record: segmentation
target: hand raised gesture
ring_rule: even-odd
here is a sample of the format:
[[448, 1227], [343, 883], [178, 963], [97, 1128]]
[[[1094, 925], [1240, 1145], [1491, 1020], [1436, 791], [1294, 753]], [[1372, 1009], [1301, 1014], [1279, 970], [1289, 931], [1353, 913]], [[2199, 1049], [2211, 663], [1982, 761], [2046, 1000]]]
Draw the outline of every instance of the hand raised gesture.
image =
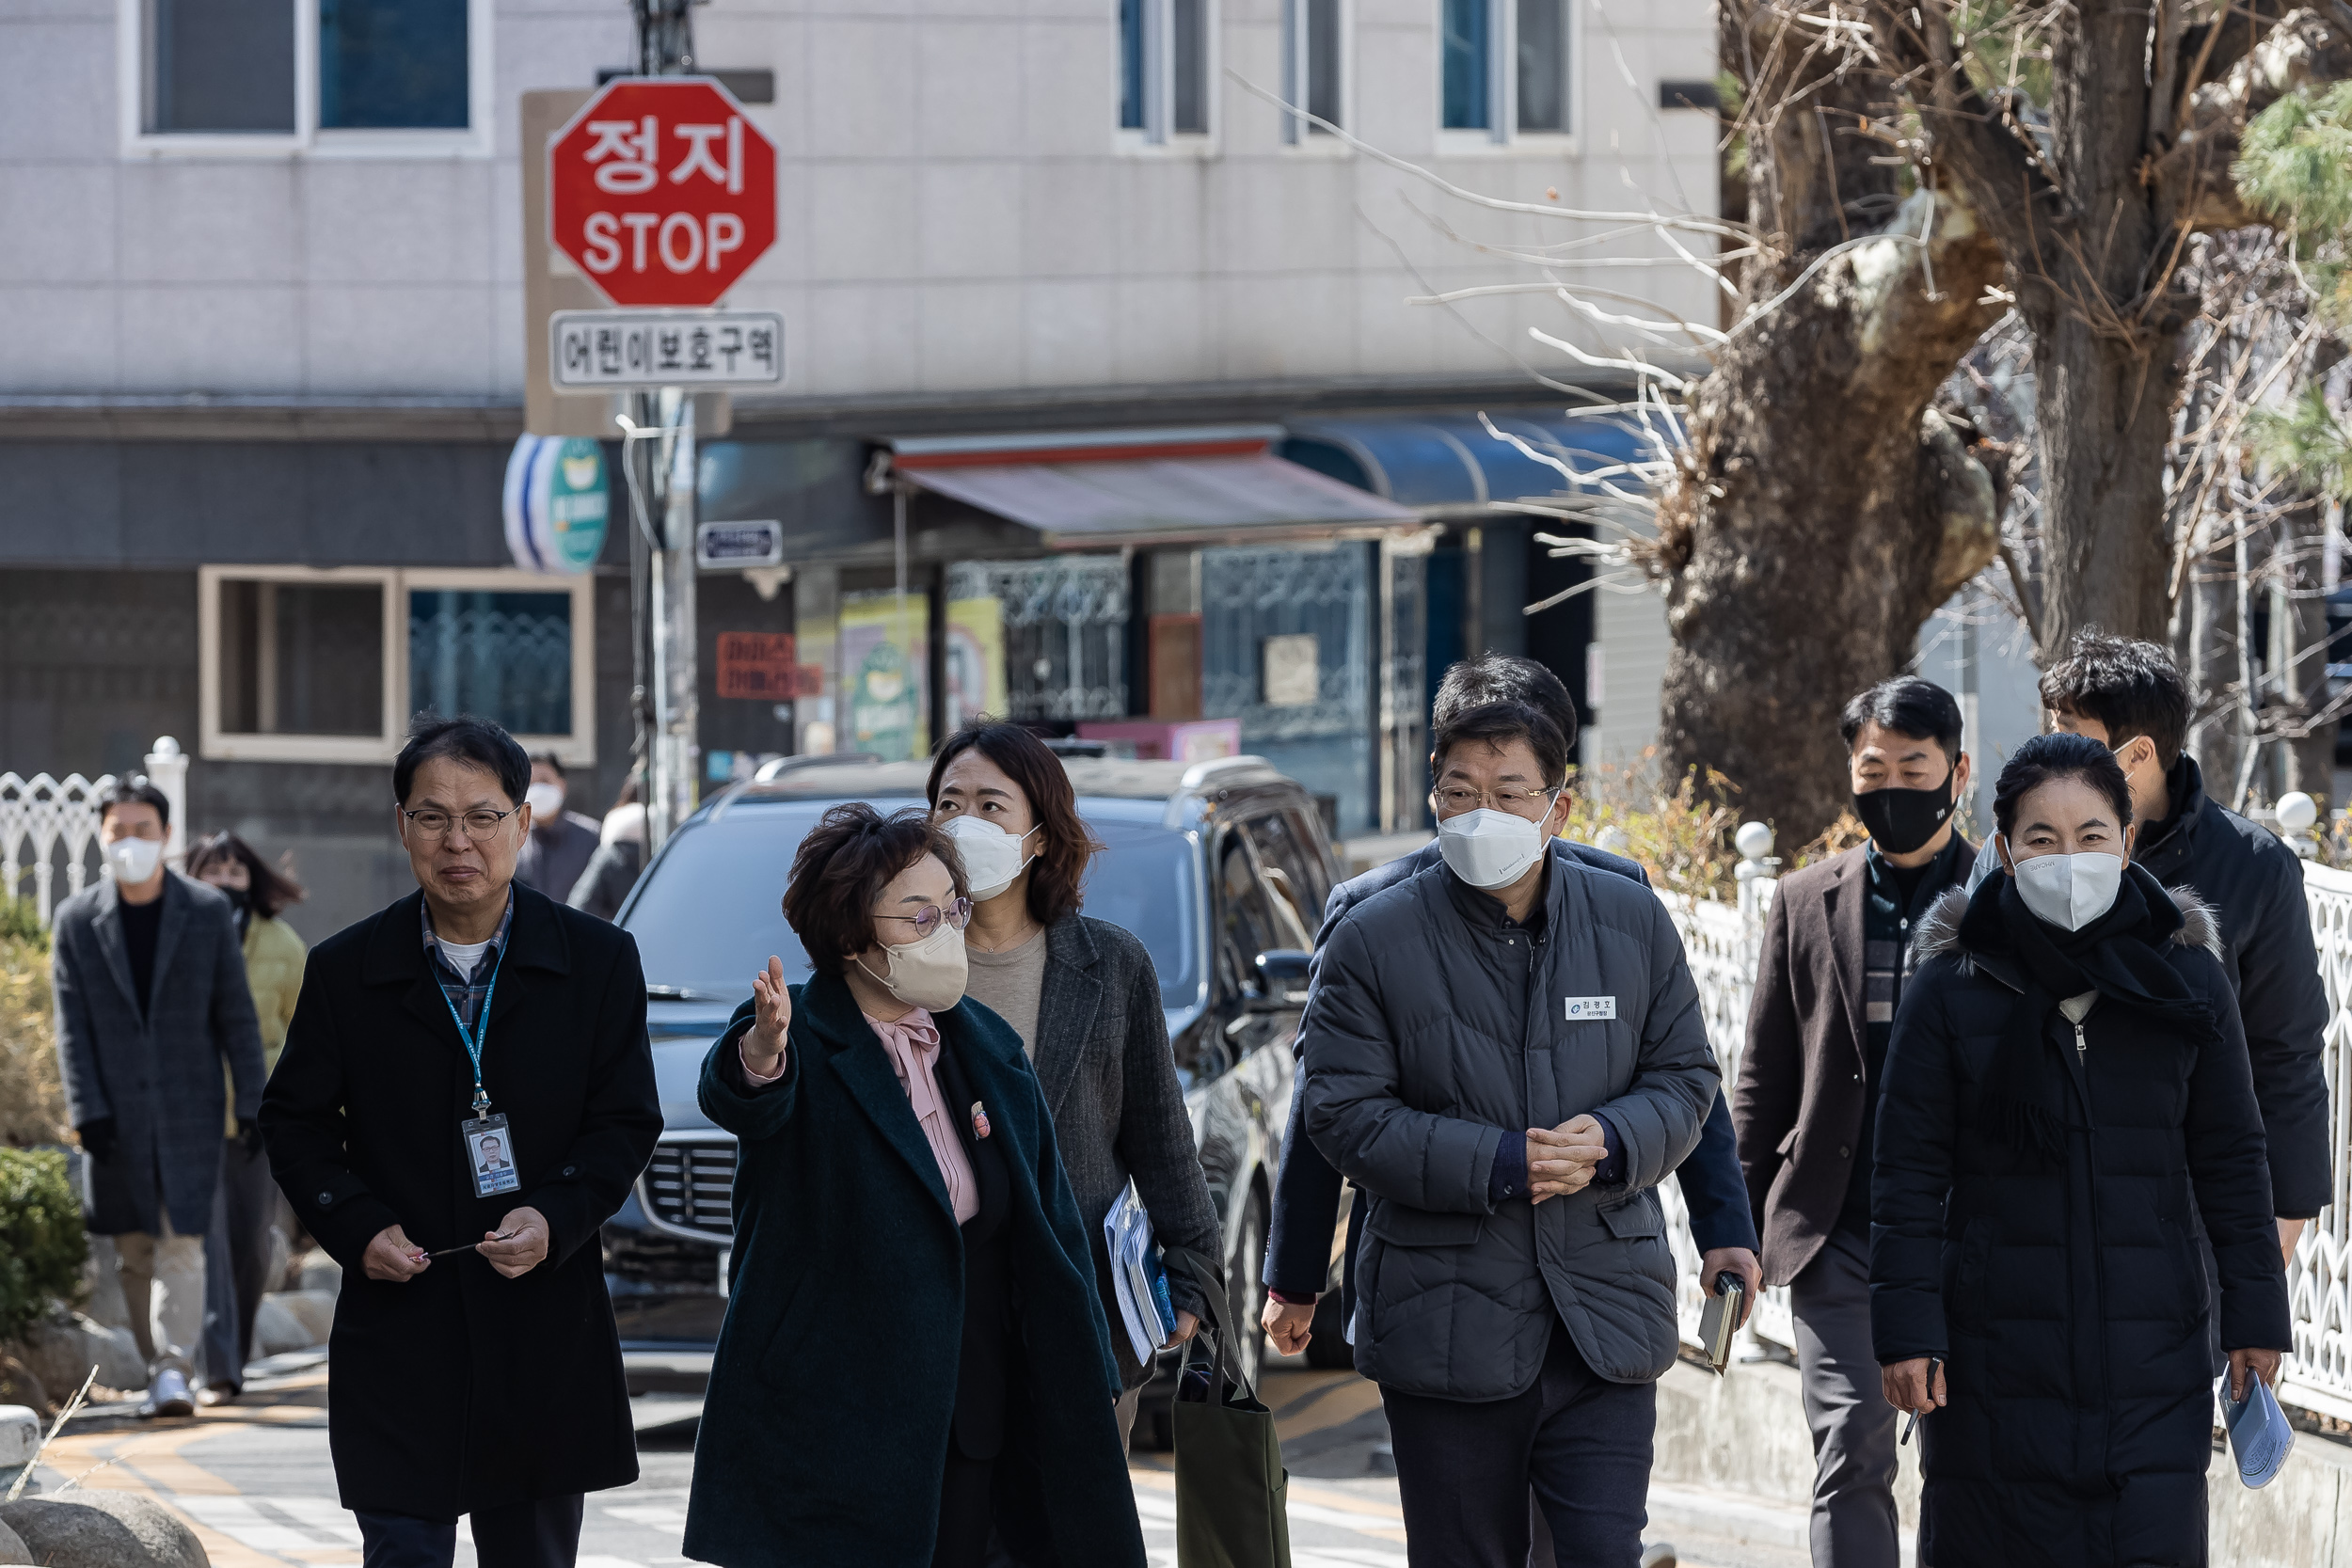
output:
[[765, 970], [755, 976], [754, 985], [755, 1013], [754, 1025], [742, 1043], [742, 1052], [747, 1067], [765, 1075], [778, 1070], [791, 1018], [791, 1004], [780, 958], [771, 955]]

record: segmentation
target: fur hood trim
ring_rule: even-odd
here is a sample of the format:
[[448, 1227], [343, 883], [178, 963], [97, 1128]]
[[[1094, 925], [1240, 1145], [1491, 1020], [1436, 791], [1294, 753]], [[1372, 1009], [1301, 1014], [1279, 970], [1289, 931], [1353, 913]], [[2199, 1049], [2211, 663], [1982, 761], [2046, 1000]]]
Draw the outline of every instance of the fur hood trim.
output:
[[[1937, 897], [1919, 923], [1915, 943], [1921, 961], [1952, 952], [1966, 965], [1970, 956], [1960, 944], [1959, 932], [1972, 897], [1971, 890], [1952, 886]], [[2193, 888], [2185, 886], [2167, 890], [2185, 920], [2170, 939], [2175, 945], [2202, 947], [2218, 961], [2225, 957], [2217, 913]]]

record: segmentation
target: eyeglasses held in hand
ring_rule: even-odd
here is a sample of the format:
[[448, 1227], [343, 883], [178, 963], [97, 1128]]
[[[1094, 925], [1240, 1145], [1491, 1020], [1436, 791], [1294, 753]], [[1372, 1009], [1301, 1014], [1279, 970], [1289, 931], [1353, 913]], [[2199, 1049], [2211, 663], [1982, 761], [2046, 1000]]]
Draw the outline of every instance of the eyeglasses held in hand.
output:
[[907, 922], [913, 924], [919, 939], [928, 938], [939, 928], [941, 921], [945, 920], [951, 929], [961, 930], [967, 926], [973, 908], [970, 898], [960, 897], [953, 900], [946, 906], [926, 905], [912, 915], [876, 913], [875, 918]]

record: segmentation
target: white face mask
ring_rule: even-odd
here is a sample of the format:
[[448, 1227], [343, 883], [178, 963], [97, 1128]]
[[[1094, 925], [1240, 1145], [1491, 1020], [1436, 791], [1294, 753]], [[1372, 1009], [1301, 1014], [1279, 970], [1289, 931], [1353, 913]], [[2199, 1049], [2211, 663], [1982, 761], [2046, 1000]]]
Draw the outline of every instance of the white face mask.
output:
[[1482, 807], [1441, 821], [1438, 831], [1441, 857], [1448, 867], [1466, 883], [1483, 890], [1497, 889], [1516, 881], [1545, 853], [1545, 838], [1539, 824], [1511, 814]]
[[557, 817], [566, 798], [566, 789], [562, 784], [540, 782], [528, 785], [524, 800], [532, 810], [534, 826], [547, 826]]
[[2020, 895], [2032, 912], [2045, 922], [2074, 932], [2100, 918], [2111, 909], [2118, 895], [2125, 863], [2121, 857], [2102, 851], [2072, 854], [2051, 854], [2017, 860], [2013, 875]]
[[1038, 826], [1017, 838], [996, 825], [975, 816], [960, 815], [949, 819], [943, 830], [955, 846], [969, 889], [969, 896], [977, 902], [993, 899], [1006, 892], [1036, 854], [1023, 854], [1022, 847], [1026, 838], [1040, 832]]
[[859, 959], [860, 966], [899, 1002], [935, 1013], [956, 1006], [964, 994], [968, 972], [963, 932], [943, 922], [930, 935], [912, 943], [884, 946], [888, 958], [886, 974], [877, 975]]
[[123, 838], [105, 846], [105, 857], [114, 870], [119, 885], [142, 885], [154, 876], [162, 858], [164, 846], [161, 841], [140, 838]]

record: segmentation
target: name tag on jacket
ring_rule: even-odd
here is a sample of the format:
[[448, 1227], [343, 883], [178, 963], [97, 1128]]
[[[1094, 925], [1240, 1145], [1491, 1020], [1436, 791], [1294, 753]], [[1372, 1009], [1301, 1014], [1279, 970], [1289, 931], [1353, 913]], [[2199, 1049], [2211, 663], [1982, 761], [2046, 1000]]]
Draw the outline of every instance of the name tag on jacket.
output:
[[1565, 999], [1565, 1017], [1566, 1022], [1596, 1020], [1614, 1020], [1617, 1016], [1615, 996], [1598, 996], [1595, 997], [1568, 997]]

